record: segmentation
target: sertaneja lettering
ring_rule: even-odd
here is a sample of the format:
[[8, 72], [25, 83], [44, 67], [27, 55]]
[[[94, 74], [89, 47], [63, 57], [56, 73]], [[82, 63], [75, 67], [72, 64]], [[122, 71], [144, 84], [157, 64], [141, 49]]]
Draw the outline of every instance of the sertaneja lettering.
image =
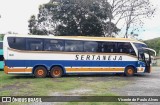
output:
[[95, 61], [100, 60], [102, 60], [105, 61], [103, 60], [107, 61], [105, 60], [110, 61], [122, 61], [122, 56], [112, 55], [76, 55], [75, 58], [75, 60], [88, 60], [86, 61], [91, 60], [97, 60]]

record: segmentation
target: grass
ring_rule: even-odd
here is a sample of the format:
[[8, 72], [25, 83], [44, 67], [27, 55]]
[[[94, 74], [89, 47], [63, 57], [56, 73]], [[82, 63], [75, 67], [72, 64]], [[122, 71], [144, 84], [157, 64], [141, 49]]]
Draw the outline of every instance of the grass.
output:
[[70, 90], [76, 88], [80, 85], [76, 80], [75, 78], [59, 78], [55, 79], [51, 78], [35, 78], [31, 76], [19, 76], [7, 75], [0, 71], [0, 76], [1, 80], [0, 81], [0, 85], [1, 95], [9, 95], [14, 96], [16, 95], [21, 96], [19, 95], [26, 96], [45, 96], [49, 94], [51, 92], [55, 92], [60, 91], [58, 92]]
[[[60, 78], [49, 78], [51, 77], [45, 78], [35, 78], [31, 76], [26, 76], [8, 75], [6, 74], [2, 71], [0, 71], [0, 95], [3, 96], [43, 96], [62, 95], [79, 95], [104, 96], [117, 96], [119, 95], [112, 92], [111, 93], [111, 89], [116, 88], [120, 88], [124, 86], [128, 83], [125, 79], [120, 80], [117, 78], [124, 78], [122, 77], [117, 77], [113, 76], [113, 77], [102, 76], [96, 77], [92, 76], [86, 77], [87, 76], [82, 77], [76, 76], [68, 76]], [[68, 102], [66, 103], [59, 103], [57, 104], [74, 105], [99, 105], [107, 105], [106, 103], [100, 102], [75, 102]], [[111, 102], [113, 103], [109, 103], [109, 105], [123, 105], [127, 103], [117, 103]], [[91, 90], [89, 91], [83, 92], [83, 91], [78, 92], [80, 88], [81, 90], [85, 89], [86, 90]], [[11, 103], [11, 105], [13, 104], [14, 105], [14, 103]], [[72, 91], [77, 90], [74, 92]]]

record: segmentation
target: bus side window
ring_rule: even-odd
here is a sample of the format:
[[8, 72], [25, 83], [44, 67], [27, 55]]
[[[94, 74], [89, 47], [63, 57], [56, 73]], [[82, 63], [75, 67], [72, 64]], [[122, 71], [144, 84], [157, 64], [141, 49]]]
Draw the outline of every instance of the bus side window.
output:
[[105, 53], [116, 53], [116, 42], [104, 42], [103, 45], [103, 47], [102, 47]]
[[65, 51], [70, 52], [83, 52], [83, 42], [81, 41], [67, 40], [65, 42]]
[[44, 50], [47, 51], [63, 51], [64, 49], [64, 41], [63, 40], [55, 39], [45, 39], [44, 44]]
[[3, 61], [4, 59], [3, 55], [0, 55], [0, 61]]
[[87, 41], [89, 42], [84, 42], [84, 52], [98, 52], [98, 43], [96, 42]]
[[42, 51], [43, 49], [43, 41], [44, 40], [40, 39], [32, 38], [34, 39], [30, 38], [28, 39], [27, 40], [27, 50], [36, 51]]
[[21, 50], [26, 50], [26, 39], [24, 38], [18, 37], [14, 38], [16, 37], [9, 37], [7, 38], [9, 46], [9, 47], [14, 49]]
[[133, 48], [129, 42], [119, 42], [118, 45], [118, 52], [121, 53], [125, 53], [133, 55], [135, 55], [135, 52]]
[[118, 52], [121, 53], [127, 53], [127, 51], [126, 47], [125, 42], [119, 42], [118, 45], [117, 49], [118, 47]]

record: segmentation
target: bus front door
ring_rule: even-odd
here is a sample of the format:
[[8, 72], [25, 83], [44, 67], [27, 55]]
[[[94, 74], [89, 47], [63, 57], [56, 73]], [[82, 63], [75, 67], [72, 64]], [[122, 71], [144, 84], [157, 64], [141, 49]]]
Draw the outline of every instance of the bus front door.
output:
[[142, 50], [140, 51], [139, 52], [139, 56], [138, 57], [139, 61], [146, 63], [145, 64], [145, 72], [150, 73], [151, 71], [151, 56], [149, 52], [149, 51]]
[[[150, 73], [151, 71], [151, 56], [149, 52], [148, 51], [147, 55], [149, 57], [145, 58], [146, 69], [145, 72]], [[146, 53], [145, 52], [145, 54], [146, 54]]]

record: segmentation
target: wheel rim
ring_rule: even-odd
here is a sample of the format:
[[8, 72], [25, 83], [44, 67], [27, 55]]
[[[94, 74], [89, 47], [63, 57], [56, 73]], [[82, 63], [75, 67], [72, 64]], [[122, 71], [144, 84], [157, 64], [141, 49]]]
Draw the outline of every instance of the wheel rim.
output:
[[128, 69], [128, 74], [131, 75], [133, 74], [133, 70], [132, 69]]
[[59, 76], [61, 73], [60, 69], [56, 68], [53, 72], [54, 77], [55, 76]]
[[37, 71], [37, 74], [40, 76], [42, 76], [44, 73], [45, 72], [41, 69]]

